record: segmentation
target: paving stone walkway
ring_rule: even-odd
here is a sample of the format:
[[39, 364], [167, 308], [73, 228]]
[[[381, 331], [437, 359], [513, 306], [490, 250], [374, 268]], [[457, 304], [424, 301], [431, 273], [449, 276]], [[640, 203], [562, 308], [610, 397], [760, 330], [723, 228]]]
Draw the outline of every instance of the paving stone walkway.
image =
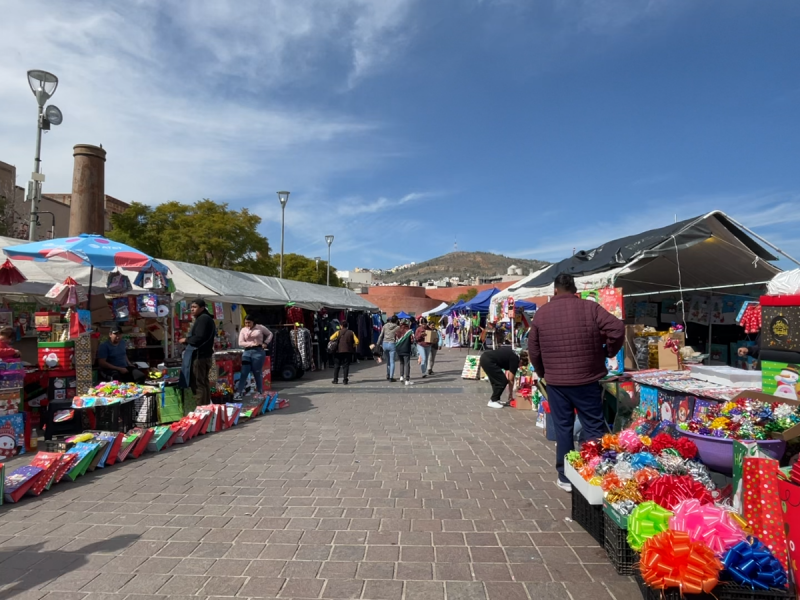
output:
[[569, 520], [570, 496], [554, 486], [553, 446], [545, 441], [530, 412], [487, 409], [488, 384], [460, 380], [465, 351], [440, 351], [435, 375], [410, 387], [387, 383], [383, 366], [368, 362], [355, 366], [350, 387], [330, 385], [331, 371], [308, 375], [304, 380], [278, 385], [292, 407], [222, 432], [59, 485], [40, 497], [0, 507], [0, 599], [127, 600], [234, 597], [238, 598], [412, 600], [627, 600], [641, 597], [631, 578], [616, 576], [602, 549], [579, 527]]

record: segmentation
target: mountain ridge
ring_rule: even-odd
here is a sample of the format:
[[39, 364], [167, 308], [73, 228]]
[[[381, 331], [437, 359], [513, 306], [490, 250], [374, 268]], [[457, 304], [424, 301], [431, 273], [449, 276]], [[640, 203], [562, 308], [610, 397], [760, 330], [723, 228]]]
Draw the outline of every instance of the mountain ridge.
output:
[[375, 275], [377, 281], [405, 283], [412, 281], [424, 282], [443, 278], [459, 277], [462, 282], [475, 277], [486, 278], [506, 275], [510, 266], [515, 266], [522, 270], [521, 276], [527, 276], [532, 270], [536, 270], [550, 263], [539, 260], [508, 257], [503, 255], [486, 252], [478, 252], [456, 251], [432, 259], [386, 271]]

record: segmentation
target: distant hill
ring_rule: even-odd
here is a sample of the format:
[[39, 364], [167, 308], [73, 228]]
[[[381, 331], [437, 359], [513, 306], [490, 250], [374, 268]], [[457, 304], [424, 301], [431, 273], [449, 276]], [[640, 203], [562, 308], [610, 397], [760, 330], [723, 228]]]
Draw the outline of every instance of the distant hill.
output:
[[474, 277], [479, 277], [483, 278], [506, 274], [509, 266], [514, 265], [522, 269], [523, 276], [527, 276], [531, 270], [536, 270], [548, 264], [544, 261], [516, 258], [484, 252], [467, 252], [459, 251], [448, 254], [416, 264], [406, 269], [399, 270], [393, 273], [389, 272], [376, 276], [379, 281], [405, 283], [409, 281], [425, 281], [457, 276], [464, 280]]

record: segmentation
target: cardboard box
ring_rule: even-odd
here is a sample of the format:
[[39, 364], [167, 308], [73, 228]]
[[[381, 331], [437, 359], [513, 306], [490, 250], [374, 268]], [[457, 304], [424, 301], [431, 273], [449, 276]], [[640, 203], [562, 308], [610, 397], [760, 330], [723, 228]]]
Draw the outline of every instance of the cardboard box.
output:
[[533, 404], [530, 396], [524, 396], [520, 395], [515, 397], [515, 408], [522, 410], [533, 410]]
[[438, 332], [433, 330], [426, 330], [424, 338], [425, 342], [431, 344], [438, 343]]
[[680, 365], [679, 354], [675, 353], [673, 349], [666, 347], [666, 340], [670, 338], [677, 341], [679, 348], [685, 347], [685, 336], [683, 332], [675, 332], [662, 337], [658, 344], [658, 369], [680, 370]]
[[641, 325], [625, 325], [625, 331], [624, 354], [624, 369], [627, 371], [631, 371], [646, 368], [646, 365], [637, 366], [635, 362], [636, 352], [634, 341], [643, 330], [645, 326]]

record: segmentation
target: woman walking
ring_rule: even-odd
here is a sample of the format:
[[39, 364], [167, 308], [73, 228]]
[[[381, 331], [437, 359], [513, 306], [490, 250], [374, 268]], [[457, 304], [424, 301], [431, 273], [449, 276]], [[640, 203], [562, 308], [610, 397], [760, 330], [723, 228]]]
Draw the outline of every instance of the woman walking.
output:
[[399, 328], [398, 323], [398, 317], [394, 314], [383, 327], [377, 341], [377, 345], [383, 347], [386, 362], [387, 374], [386, 379], [393, 382], [395, 381], [395, 365], [397, 356], [396, 349], [396, 335]]
[[396, 337], [396, 350], [400, 366], [400, 370], [401, 374], [400, 381], [405, 383], [406, 386], [413, 385], [410, 378], [411, 360], [411, 356], [414, 343], [414, 335], [410, 327], [410, 321], [403, 319], [397, 332]]
[[250, 372], [253, 374], [258, 395], [263, 395], [263, 376], [262, 371], [266, 356], [265, 350], [271, 341], [273, 336], [269, 329], [261, 325], [256, 325], [252, 317], [245, 317], [245, 326], [241, 329], [238, 342], [240, 348], [244, 348], [241, 373], [237, 389], [236, 398], [241, 399]]
[[432, 344], [426, 340], [427, 332], [430, 331], [426, 317], [419, 317], [418, 325], [414, 333], [415, 343], [416, 341], [419, 356], [417, 361], [420, 366], [422, 378], [426, 378], [429, 373], [428, 363], [431, 356]]
[[338, 345], [334, 357], [334, 371], [333, 384], [338, 384], [340, 369], [343, 371], [343, 385], [349, 384], [349, 369], [352, 357], [359, 342], [358, 338], [349, 328], [347, 321], [342, 321], [340, 330], [336, 332], [331, 336], [330, 341], [338, 340]]

